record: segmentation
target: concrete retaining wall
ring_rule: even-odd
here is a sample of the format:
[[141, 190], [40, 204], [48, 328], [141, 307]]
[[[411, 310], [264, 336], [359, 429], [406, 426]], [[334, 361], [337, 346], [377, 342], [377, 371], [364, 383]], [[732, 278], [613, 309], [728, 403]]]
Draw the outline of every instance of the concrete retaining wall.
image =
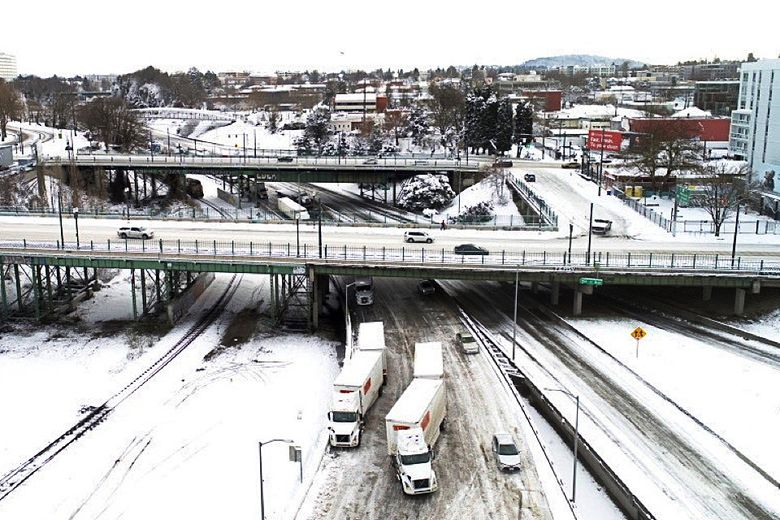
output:
[[195, 281], [189, 288], [176, 298], [171, 301], [167, 306], [167, 311], [169, 322], [173, 325], [186, 313], [211, 284], [214, 280], [215, 276], [213, 272], [209, 272], [200, 274]]
[[218, 198], [234, 206], [238, 206], [238, 200], [237, 196], [221, 189], [217, 187]]

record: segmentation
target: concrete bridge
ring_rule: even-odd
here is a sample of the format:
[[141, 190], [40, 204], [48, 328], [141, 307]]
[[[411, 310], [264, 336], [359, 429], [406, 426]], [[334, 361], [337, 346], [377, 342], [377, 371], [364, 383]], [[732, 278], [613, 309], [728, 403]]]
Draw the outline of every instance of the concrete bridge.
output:
[[277, 157], [253, 157], [250, 149], [230, 157], [147, 155], [80, 155], [72, 159], [57, 157], [45, 158], [47, 165], [74, 166], [82, 170], [91, 170], [96, 168], [132, 170], [147, 173], [187, 173], [234, 176], [246, 176], [258, 181], [275, 182], [326, 182], [377, 183], [404, 179], [415, 175], [431, 173], [443, 173], [451, 176], [477, 173], [480, 164], [475, 161], [409, 159], [390, 158], [374, 159], [355, 157], [288, 157], [284, 159]]
[[[174, 279], [181, 274], [212, 272], [266, 274], [272, 277], [272, 312], [282, 315], [290, 298], [306, 301], [306, 320], [312, 328], [317, 328], [319, 311], [328, 286], [327, 277], [336, 275], [443, 279], [513, 281], [545, 285], [549, 288], [552, 305], [558, 305], [561, 286], [572, 291], [573, 314], [581, 313], [583, 295], [592, 294], [600, 285], [701, 287], [703, 299], [709, 299], [713, 287], [735, 289], [734, 314], [743, 314], [746, 293], [760, 293], [761, 287], [780, 287], [780, 257], [731, 257], [715, 254], [649, 252], [643, 253], [600, 252], [567, 254], [538, 251], [493, 251], [490, 255], [468, 256], [437, 248], [378, 248], [279, 243], [161, 240], [137, 242], [110, 240], [102, 244], [81, 244], [80, 248], [47, 243], [0, 244], [0, 265], [3, 269], [3, 282], [0, 286], [0, 314], [9, 315], [14, 303], [9, 301], [6, 283], [14, 284], [19, 294], [24, 284], [19, 273], [22, 266], [28, 268], [32, 299], [28, 302], [16, 301], [18, 308], [33, 306], [38, 316], [56, 288], [60, 268], [82, 270], [89, 281], [89, 271], [104, 268], [127, 269], [147, 273], [149, 279]], [[135, 310], [135, 283], [132, 290]]]

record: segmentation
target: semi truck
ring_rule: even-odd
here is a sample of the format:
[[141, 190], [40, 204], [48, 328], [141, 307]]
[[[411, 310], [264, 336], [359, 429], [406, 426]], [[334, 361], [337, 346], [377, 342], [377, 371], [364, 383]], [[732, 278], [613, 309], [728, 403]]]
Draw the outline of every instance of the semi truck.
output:
[[414, 378], [440, 379], [444, 378], [443, 365], [442, 345], [441, 342], [429, 342], [425, 343], [415, 343], [413, 374]]
[[379, 351], [358, 351], [345, 364], [334, 382], [332, 405], [328, 414], [329, 426], [329, 441], [331, 446], [338, 447], [356, 447], [360, 445], [365, 419], [365, 415], [381, 394], [384, 383], [383, 364], [383, 353]]
[[307, 210], [302, 206], [291, 199], [286, 197], [278, 198], [277, 206], [280, 212], [291, 219], [308, 220], [310, 218]]
[[416, 378], [410, 384], [386, 416], [386, 430], [388, 454], [391, 458], [395, 472], [405, 494], [412, 495], [431, 493], [438, 489], [437, 478], [432, 466], [434, 455], [433, 447], [438, 439], [446, 413], [446, 397], [444, 380]]
[[372, 277], [361, 277], [356, 279], [354, 283], [355, 299], [357, 304], [362, 306], [371, 305], [374, 303], [374, 296], [373, 281]]
[[376, 322], [364, 322], [359, 324], [358, 329], [357, 346], [356, 351], [380, 351], [382, 354], [382, 364], [384, 377], [387, 378], [387, 372], [386, 347], [383, 322], [380, 321]]

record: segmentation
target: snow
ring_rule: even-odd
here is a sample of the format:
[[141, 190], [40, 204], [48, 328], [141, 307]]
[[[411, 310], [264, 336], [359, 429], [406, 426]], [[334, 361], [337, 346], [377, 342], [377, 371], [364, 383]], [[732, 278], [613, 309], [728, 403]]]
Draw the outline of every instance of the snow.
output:
[[413, 377], [417, 378], [442, 379], [444, 375], [442, 348], [441, 342], [426, 342], [424, 343], [416, 343], [414, 351], [414, 362]]
[[484, 179], [476, 184], [465, 189], [451, 201], [452, 202], [439, 213], [446, 217], [456, 217], [461, 212], [465, 211], [468, 207], [473, 206], [483, 201], [488, 201], [492, 202], [495, 215], [505, 217], [516, 217], [518, 223], [522, 222], [520, 212], [512, 199], [510, 188], [499, 181], [497, 182], [492, 179]]
[[674, 113], [671, 117], [676, 118], [705, 118], [712, 117], [712, 113], [710, 111], [706, 111], [694, 106], [692, 106], [679, 111]]
[[605, 105], [577, 105], [550, 114], [554, 114], [556, 118], [560, 119], [601, 118], [611, 118], [617, 116], [632, 118], [636, 118], [645, 117], [645, 113], [639, 110], [616, 107], [610, 104]]
[[[780, 397], [772, 390], [780, 376], [780, 367], [719, 348], [711, 343], [680, 335], [631, 318], [593, 319], [568, 319], [576, 328], [605, 348], [607, 352], [638, 374], [683, 408], [709, 426], [776, 479], [780, 479], [780, 453], [776, 449], [776, 432], [780, 430]], [[639, 352], [636, 356], [636, 341], [628, 335], [638, 325], [649, 333], [639, 343]]]
[[435, 395], [444, 384], [444, 380], [422, 379], [414, 378], [401, 396], [396, 402], [388, 413], [386, 417], [387, 422], [410, 424], [417, 423], [422, 420], [424, 414], [432, 402]]
[[377, 322], [364, 322], [359, 324], [358, 331], [357, 347], [361, 350], [381, 350], [385, 349], [384, 323], [379, 321]]
[[360, 387], [366, 380], [371, 375], [372, 371], [382, 359], [382, 353], [379, 351], [359, 351], [354, 353], [347, 363], [345, 363], [341, 371], [336, 378], [334, 382], [334, 387]]
[[[2, 518], [209, 518], [255, 518], [259, 517], [258, 442], [287, 437], [302, 448], [304, 483], [299, 482], [299, 466], [288, 461], [287, 443], [274, 443], [263, 447], [266, 518], [290, 518], [295, 512], [321, 458], [327, 438], [324, 427], [333, 380], [338, 370], [334, 343], [311, 336], [258, 334], [244, 344], [213, 352], [228, 324], [246, 306], [269, 300], [267, 276], [244, 276], [227, 312], [161, 372], [128, 399], [116, 407], [105, 422], [76, 442], [0, 503]], [[0, 338], [0, 390], [15, 398], [3, 400], [0, 411], [5, 423], [15, 428], [4, 428], [0, 438], [0, 467], [4, 473], [78, 420], [81, 406], [98, 404], [159, 357], [192, 325], [195, 318], [225, 289], [229, 276], [217, 274], [217, 279], [183, 322], [158, 341], [151, 339], [148, 348], [139, 349], [132, 341], [149, 341], [146, 333], [134, 338], [123, 333], [94, 337], [90, 333], [47, 327], [26, 333], [3, 334]], [[123, 303], [110, 297], [100, 301], [106, 309], [118, 309], [115, 315], [106, 310], [101, 318], [124, 319]], [[125, 289], [122, 299], [129, 300], [129, 290], [123, 277], [112, 283]]]

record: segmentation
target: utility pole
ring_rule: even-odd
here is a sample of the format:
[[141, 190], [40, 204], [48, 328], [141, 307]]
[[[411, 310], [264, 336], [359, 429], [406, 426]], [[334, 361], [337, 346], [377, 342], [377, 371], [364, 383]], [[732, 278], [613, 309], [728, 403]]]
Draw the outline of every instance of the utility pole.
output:
[[598, 187], [598, 196], [601, 196], [601, 189], [603, 169], [604, 149], [604, 129], [602, 126], [601, 133], [601, 143], [600, 162], [599, 166]]
[[586, 259], [586, 264], [590, 264], [591, 247], [592, 239], [592, 233], [593, 211], [593, 203], [590, 203], [589, 231], [588, 236], [588, 243]]
[[740, 200], [738, 201], [736, 211], [736, 217], [734, 234], [732, 247], [731, 260], [731, 267], [734, 268], [735, 257], [736, 251], [737, 237], [739, 229]]

